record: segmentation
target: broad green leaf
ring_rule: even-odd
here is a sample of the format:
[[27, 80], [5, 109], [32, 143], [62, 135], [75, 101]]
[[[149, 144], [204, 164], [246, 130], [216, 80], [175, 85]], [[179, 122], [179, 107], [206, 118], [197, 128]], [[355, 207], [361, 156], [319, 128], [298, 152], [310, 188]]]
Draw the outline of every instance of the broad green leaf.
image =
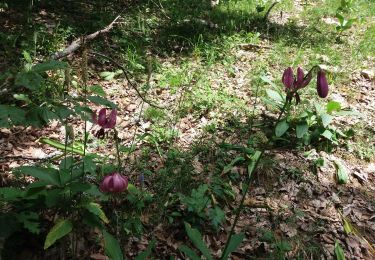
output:
[[213, 226], [217, 228], [225, 219], [225, 213], [219, 206], [215, 206], [215, 207], [210, 209], [208, 213], [208, 215], [213, 225]]
[[349, 221], [343, 216], [342, 215], [344, 224], [344, 231], [347, 233], [345, 234], [349, 234], [353, 233], [353, 228]]
[[337, 180], [339, 184], [346, 184], [348, 181], [348, 174], [346, 168], [337, 160], [334, 161], [334, 162], [336, 166], [336, 170]]
[[185, 222], [185, 229], [187, 233], [188, 236], [196, 248], [200, 250], [201, 253], [209, 260], [213, 259], [209, 250], [204, 242], [201, 234], [200, 233], [197, 229], [191, 228], [190, 224], [189, 224]]
[[27, 103], [27, 104], [31, 103], [31, 101], [28, 95], [26, 94], [14, 94], [13, 97], [17, 100], [23, 101]]
[[259, 161], [262, 154], [260, 151], [257, 151], [252, 155], [251, 160], [251, 161], [248, 166], [248, 173], [249, 179], [256, 168], [257, 165]]
[[17, 74], [15, 81], [15, 85], [18, 86], [25, 87], [33, 91], [35, 91], [39, 89], [44, 80], [42, 76], [35, 72], [21, 72]]
[[44, 245], [44, 249], [46, 249], [50, 247], [52, 245], [59, 239], [63, 237], [72, 231], [73, 227], [73, 225], [70, 220], [65, 219], [61, 219], [57, 221], [57, 222], [52, 228], [47, 235]]
[[284, 100], [283, 96], [279, 94], [279, 93], [275, 91], [270, 89], [266, 89], [266, 92], [269, 97], [273, 100], [277, 102], [281, 102], [280, 103], [284, 101]]
[[285, 121], [287, 120], [282, 120], [284, 121], [281, 121], [276, 125], [275, 132], [276, 137], [280, 137], [288, 130], [289, 126], [289, 124]]
[[32, 63], [32, 59], [30, 54], [25, 50], [22, 52], [24, 58], [27, 63]]
[[51, 60], [41, 63], [35, 65], [32, 70], [38, 73], [46, 72], [46, 71], [63, 69], [68, 68], [67, 63], [55, 60]]
[[102, 97], [98, 96], [89, 96], [87, 99], [96, 104], [105, 106], [109, 107], [113, 109], [114, 108], [116, 108], [116, 106], [113, 102], [109, 101], [106, 99]]
[[115, 72], [105, 71], [100, 73], [99, 72], [99, 76], [103, 78], [103, 79], [108, 81], [113, 79], [115, 76], [116, 75]]
[[10, 201], [17, 200], [17, 198], [22, 197], [22, 190], [17, 188], [9, 187], [3, 187], [1, 188], [0, 189], [0, 200], [6, 201]]
[[335, 245], [334, 252], [335, 250], [335, 255], [337, 260], [345, 260], [345, 257], [344, 252], [338, 241], [339, 240], [336, 240]]
[[95, 85], [90, 87], [89, 86], [89, 90], [90, 92], [99, 96], [105, 97], [106, 95], [106, 94], [104, 90], [101, 86], [97, 85]]
[[221, 259], [228, 259], [229, 256], [232, 252], [236, 250], [241, 243], [245, 237], [245, 235], [244, 233], [240, 233], [238, 234], [234, 234], [231, 238], [227, 247], [225, 251], [224, 251]]
[[90, 202], [84, 206], [88, 211], [97, 216], [105, 223], [108, 224], [109, 222], [109, 221], [104, 212], [102, 209], [100, 204], [94, 202]]
[[260, 76], [260, 79], [266, 83], [267, 83], [272, 86], [276, 88], [277, 87], [267, 76], [263, 75], [264, 76]]
[[245, 158], [243, 157], [236, 157], [236, 158], [232, 160], [230, 164], [226, 165], [223, 170], [223, 172], [224, 174], [229, 172], [234, 166], [235, 165], [239, 162], [245, 161]]
[[105, 249], [105, 253], [109, 258], [111, 260], [123, 260], [123, 254], [119, 243], [117, 239], [110, 234], [105, 230], [103, 230], [104, 245]]
[[136, 258], [134, 259], [137, 260], [146, 260], [150, 258], [147, 258], [151, 255], [152, 251], [152, 250], [155, 246], [155, 242], [157, 242], [153, 239], [149, 244], [146, 249], [146, 250], [138, 254]]
[[188, 259], [195, 260], [201, 260], [201, 257], [200, 257], [189, 247], [185, 245], [180, 245], [178, 249], [185, 254], [188, 258]]
[[28, 230], [32, 233], [35, 234], [39, 234], [40, 232], [39, 216], [37, 213], [33, 212], [22, 212], [17, 214], [17, 220], [23, 224], [24, 228]]
[[325, 128], [330, 124], [333, 119], [333, 117], [331, 115], [324, 113], [320, 115], [322, 116], [321, 117], [322, 123]]
[[340, 102], [335, 101], [331, 101], [327, 103], [327, 105], [326, 110], [328, 114], [330, 114], [334, 111], [339, 111], [341, 110], [341, 106]]
[[23, 174], [32, 176], [37, 178], [42, 181], [44, 181], [50, 184], [58, 186], [60, 185], [60, 179], [57, 170], [50, 168], [44, 168], [32, 166], [24, 166], [17, 168], [18, 172]]
[[296, 129], [296, 134], [297, 138], [302, 138], [308, 131], [308, 126], [306, 122], [301, 123], [297, 124]]
[[[43, 137], [39, 139], [40, 142], [44, 144], [47, 144], [55, 148], [59, 149], [63, 151], [65, 151], [65, 146], [63, 143], [44, 137]], [[84, 154], [83, 150], [72, 147], [72, 145], [70, 145], [66, 147], [67, 152], [71, 153], [72, 152], [83, 156]]]
[[333, 136], [332, 132], [328, 130], [325, 130], [321, 135], [329, 140], [332, 140], [332, 136]]

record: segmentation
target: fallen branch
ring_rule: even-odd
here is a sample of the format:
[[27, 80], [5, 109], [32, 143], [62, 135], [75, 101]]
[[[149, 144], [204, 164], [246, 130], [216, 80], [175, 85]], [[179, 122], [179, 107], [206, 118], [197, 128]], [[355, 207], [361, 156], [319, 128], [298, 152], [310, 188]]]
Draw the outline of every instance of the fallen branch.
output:
[[109, 32], [113, 27], [116, 22], [120, 17], [120, 15], [119, 15], [107, 26], [103, 29], [95, 32], [86, 36], [80, 38], [74, 41], [66, 48], [62, 51], [57, 52], [51, 56], [52, 59], [57, 60], [67, 56], [76, 51], [81, 45], [82, 41], [86, 43], [92, 40], [101, 34]]

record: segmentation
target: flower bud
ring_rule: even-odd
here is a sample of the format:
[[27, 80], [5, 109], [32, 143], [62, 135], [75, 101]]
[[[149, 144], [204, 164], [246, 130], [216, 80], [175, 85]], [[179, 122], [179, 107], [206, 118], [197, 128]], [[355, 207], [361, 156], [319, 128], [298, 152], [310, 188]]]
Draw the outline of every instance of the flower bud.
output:
[[100, 189], [102, 192], [109, 193], [118, 193], [122, 192], [126, 190], [128, 186], [128, 178], [118, 173], [112, 173], [112, 174], [105, 176], [101, 184], [100, 185]]
[[291, 67], [288, 67], [284, 72], [282, 77], [282, 81], [285, 87], [289, 89], [292, 87], [294, 82], [294, 78], [293, 71]]
[[324, 98], [328, 95], [329, 88], [328, 87], [328, 83], [325, 74], [325, 72], [321, 70], [319, 70], [317, 74], [317, 90], [319, 97]]
[[114, 128], [114, 127], [116, 124], [117, 113], [116, 109], [112, 109], [112, 110], [108, 117], [107, 116], [107, 110], [106, 108], [102, 108], [101, 110], [100, 108], [98, 115], [95, 112], [92, 117], [94, 122], [96, 123], [103, 128]]

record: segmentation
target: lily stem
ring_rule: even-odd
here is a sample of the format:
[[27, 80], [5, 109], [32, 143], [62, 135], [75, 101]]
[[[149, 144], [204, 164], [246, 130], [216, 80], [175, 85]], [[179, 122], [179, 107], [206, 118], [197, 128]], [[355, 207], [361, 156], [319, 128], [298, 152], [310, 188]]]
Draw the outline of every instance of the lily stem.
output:
[[[266, 149], [270, 143], [272, 139], [270, 138], [267, 143], [261, 151], [259, 156], [255, 157], [254, 167], [250, 168], [248, 168], [249, 170], [246, 182], [245, 184], [246, 186], [241, 198], [240, 204], [236, 210], [236, 213], [235, 218], [230, 231], [225, 247], [221, 256], [220, 259], [223, 260], [227, 250], [230, 242], [235, 230], [235, 228], [239, 219], [240, 214], [243, 208], [245, 199], [249, 189], [252, 178], [252, 173], [256, 171], [258, 164], [264, 153]], [[279, 122], [280, 122], [281, 118], [287, 109], [290, 104], [291, 100], [287, 98], [284, 104], [274, 125], [274, 130]]]

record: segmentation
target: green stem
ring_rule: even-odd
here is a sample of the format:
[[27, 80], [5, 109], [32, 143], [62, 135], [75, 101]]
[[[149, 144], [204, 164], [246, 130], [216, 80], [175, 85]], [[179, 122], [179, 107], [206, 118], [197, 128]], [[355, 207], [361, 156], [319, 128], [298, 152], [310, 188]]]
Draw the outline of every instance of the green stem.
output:
[[[239, 219], [240, 214], [243, 208], [245, 199], [248, 192], [250, 186], [252, 173], [256, 171], [258, 164], [268, 145], [272, 139], [269, 139], [263, 150], [257, 154], [257, 152], [254, 154], [252, 158], [255, 161], [249, 162], [252, 163], [252, 167], [248, 167], [248, 178], [247, 176], [245, 191], [244, 189], [240, 203], [240, 204], [236, 210], [236, 213], [235, 218], [233, 223], [224, 249], [222, 254], [220, 258], [221, 259], [223, 260], [227, 250], [230, 242], [235, 230], [235, 228]], [[274, 125], [274, 129], [279, 122], [280, 122], [282, 115], [283, 115], [290, 104], [291, 100], [287, 99], [284, 104], [276, 121]]]
[[120, 156], [119, 143], [118, 133], [116, 129], [114, 129], [114, 136], [116, 148], [116, 152], [118, 164], [118, 168], [117, 166], [119, 173], [121, 170], [121, 160]]

